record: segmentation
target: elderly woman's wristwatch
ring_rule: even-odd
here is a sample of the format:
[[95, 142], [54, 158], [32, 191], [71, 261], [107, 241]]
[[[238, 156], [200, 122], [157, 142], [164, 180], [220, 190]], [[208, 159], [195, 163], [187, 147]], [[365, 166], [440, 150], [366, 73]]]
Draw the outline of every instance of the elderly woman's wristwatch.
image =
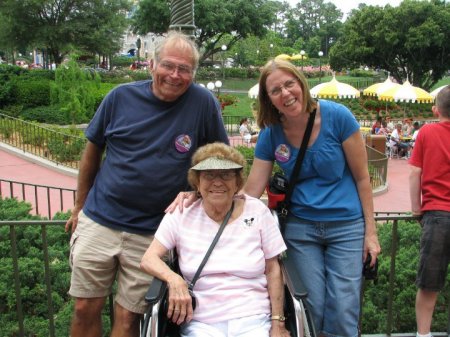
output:
[[272, 315], [271, 318], [271, 320], [277, 320], [281, 322], [282, 322], [286, 321], [286, 317], [283, 315]]

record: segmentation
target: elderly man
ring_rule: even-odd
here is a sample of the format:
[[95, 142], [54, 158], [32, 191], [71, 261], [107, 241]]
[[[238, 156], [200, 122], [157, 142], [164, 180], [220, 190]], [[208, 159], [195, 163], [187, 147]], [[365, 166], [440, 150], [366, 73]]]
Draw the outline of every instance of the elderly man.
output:
[[115, 311], [114, 324], [111, 336], [139, 336], [139, 317], [145, 310], [144, 294], [152, 279], [139, 269], [139, 262], [150, 243], [167, 206], [180, 190], [185, 190], [188, 185], [186, 178], [192, 155], [197, 148], [207, 143], [218, 141], [229, 143], [223, 124], [219, 103], [209, 91], [192, 83], [198, 65], [199, 55], [194, 43], [182, 33], [170, 32], [156, 50], [150, 65], [153, 79], [126, 84], [113, 89], [102, 102], [86, 131], [88, 142], [81, 161], [78, 179], [77, 199], [71, 216], [66, 225], [66, 230], [72, 229], [70, 262], [73, 269], [69, 294], [75, 298], [75, 310], [71, 328], [71, 337], [101, 336], [101, 311], [116, 279], [118, 284], [115, 300]]

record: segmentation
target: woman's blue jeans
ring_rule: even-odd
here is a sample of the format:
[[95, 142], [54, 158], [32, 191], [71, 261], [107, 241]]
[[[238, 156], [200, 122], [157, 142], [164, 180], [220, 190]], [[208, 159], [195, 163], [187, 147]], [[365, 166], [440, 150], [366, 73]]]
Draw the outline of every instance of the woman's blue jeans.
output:
[[312, 312], [317, 333], [322, 333], [327, 336], [354, 337], [358, 335], [358, 327], [360, 308], [360, 296], [362, 281], [364, 234], [365, 227], [363, 218], [356, 220], [325, 222], [318, 222], [306, 220], [291, 216], [287, 220], [285, 234], [285, 238], [288, 249], [287, 254], [287, 259], [293, 259], [300, 273], [301, 278], [308, 293], [308, 302]]

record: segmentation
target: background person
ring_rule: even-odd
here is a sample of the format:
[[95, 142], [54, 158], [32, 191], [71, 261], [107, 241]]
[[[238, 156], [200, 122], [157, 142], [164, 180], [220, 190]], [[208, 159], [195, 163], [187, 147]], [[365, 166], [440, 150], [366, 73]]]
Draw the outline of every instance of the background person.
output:
[[382, 121], [381, 124], [381, 126], [376, 133], [378, 135], [383, 135], [387, 137], [389, 136], [389, 131], [387, 127], [387, 123], [386, 121]]
[[247, 143], [252, 142], [252, 143], [256, 143], [258, 137], [258, 133], [256, 132], [252, 132], [249, 125], [249, 122], [248, 118], [242, 118], [240, 122], [239, 132], [241, 136]]
[[416, 296], [417, 337], [431, 337], [431, 322], [438, 295], [444, 286], [450, 259], [450, 152], [449, 144], [450, 136], [450, 86], [446, 86], [438, 93], [435, 104], [432, 108], [434, 114], [439, 117], [439, 123], [434, 123], [423, 125], [417, 137], [410, 161], [410, 189], [411, 207], [413, 215], [422, 215], [422, 235], [420, 243], [420, 260], [416, 284], [419, 289]]
[[[175, 213], [166, 215], [160, 225], [150, 246], [142, 259], [141, 266], [148, 273], [168, 283], [169, 293], [168, 316], [178, 324], [188, 321], [180, 327], [182, 336], [209, 336], [213, 337], [232, 336], [264, 337], [289, 336], [283, 322], [283, 282], [278, 257], [286, 248], [276, 223], [266, 206], [259, 200], [246, 195], [236, 197], [236, 193], [242, 188], [244, 181], [243, 170], [246, 160], [236, 149], [221, 143], [213, 143], [200, 148], [194, 155], [188, 179], [192, 187], [200, 195], [200, 199], [182, 214], [178, 209]], [[193, 290], [196, 300], [196, 308], [193, 313], [187, 282], [191, 282], [203, 258], [226, 215], [230, 209], [232, 214]], [[184, 278], [170, 269], [161, 258], [171, 249], [177, 249], [180, 268]]]
[[417, 121], [413, 123], [413, 132], [411, 138], [411, 142], [410, 144], [412, 148], [414, 147], [415, 143], [416, 140], [420, 130], [420, 125]]
[[377, 134], [379, 129], [381, 128], [383, 119], [382, 118], [380, 115], [376, 120], [372, 126], [371, 130], [371, 134]]
[[402, 128], [402, 123], [396, 123], [396, 128], [392, 131], [389, 142], [390, 146], [394, 146], [398, 148], [398, 152], [399, 156], [400, 157], [405, 159], [410, 149], [410, 147], [409, 143], [403, 141]]
[[75, 298], [75, 307], [71, 330], [71, 337], [101, 336], [101, 312], [107, 296], [111, 293], [116, 273], [118, 285], [115, 299], [114, 322], [111, 336], [139, 336], [139, 316], [145, 312], [144, 295], [152, 278], [140, 270], [139, 263], [164, 213], [164, 209], [179, 191], [187, 188], [186, 172], [189, 168], [192, 154], [199, 147], [209, 142], [228, 141], [221, 117], [220, 105], [209, 91], [193, 83], [193, 79], [198, 63], [199, 55], [194, 44], [187, 36], [172, 31], [156, 49], [151, 65], [153, 79], [121, 85], [110, 92], [102, 102], [86, 131], [88, 142], [80, 164], [76, 202], [71, 216], [66, 225], [66, 230], [72, 229], [70, 262], [72, 269], [71, 285], [69, 294]]
[[404, 122], [402, 128], [402, 133], [404, 137], [411, 137], [413, 133], [414, 129], [413, 130], [412, 120], [411, 118], [407, 118], [403, 120], [405, 121]]

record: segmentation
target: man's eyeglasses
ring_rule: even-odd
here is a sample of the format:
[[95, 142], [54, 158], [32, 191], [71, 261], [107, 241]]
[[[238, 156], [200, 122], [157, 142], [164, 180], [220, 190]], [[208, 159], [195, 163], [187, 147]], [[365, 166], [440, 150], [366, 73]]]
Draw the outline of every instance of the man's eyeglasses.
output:
[[231, 170], [227, 171], [202, 171], [201, 174], [202, 177], [209, 181], [212, 181], [218, 178], [225, 181], [229, 181], [236, 177], [236, 171]]
[[162, 61], [157, 64], [166, 71], [172, 73], [176, 70], [178, 71], [178, 74], [182, 75], [180, 76], [185, 76], [192, 75], [193, 71], [194, 70], [190, 67], [185, 65], [177, 65], [177, 64], [166, 61]]
[[283, 88], [287, 90], [293, 89], [296, 85], [298, 82], [298, 80], [296, 79], [292, 79], [284, 82], [285, 83], [281, 85], [277, 87], [276, 87], [269, 91], [269, 95], [272, 96], [277, 96], [281, 94]]

